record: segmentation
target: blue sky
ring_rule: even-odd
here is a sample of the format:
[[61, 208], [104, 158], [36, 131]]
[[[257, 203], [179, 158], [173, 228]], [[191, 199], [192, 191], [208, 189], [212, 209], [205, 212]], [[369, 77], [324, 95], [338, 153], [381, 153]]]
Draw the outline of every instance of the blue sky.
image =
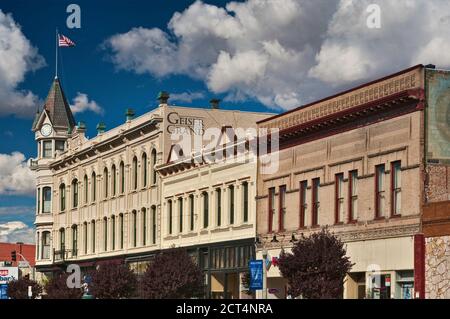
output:
[[[125, 108], [132, 107], [139, 115], [156, 107], [156, 94], [162, 90], [171, 92], [171, 104], [209, 107], [209, 98], [219, 97], [223, 108], [257, 111], [280, 112], [419, 63], [433, 63], [442, 68], [450, 67], [450, 33], [450, 3], [442, 1], [415, 1], [361, 0], [349, 5], [347, 0], [276, 0], [214, 1], [163, 0], [142, 1], [82, 0], [59, 0], [2, 0], [0, 4], [0, 136], [3, 141], [0, 145], [0, 241], [31, 240], [34, 209], [32, 178], [26, 167], [26, 159], [35, 156], [34, 135], [30, 129], [35, 108], [42, 105], [53, 79], [55, 70], [55, 28], [75, 42], [77, 47], [60, 49], [59, 77], [77, 120], [86, 121], [89, 136], [94, 136], [96, 123], [104, 121], [109, 129], [123, 122]], [[73, 2], [81, 7], [81, 29], [68, 29], [66, 7]], [[368, 6], [375, 3], [379, 9], [379, 27], [369, 27], [368, 20], [374, 17]]]

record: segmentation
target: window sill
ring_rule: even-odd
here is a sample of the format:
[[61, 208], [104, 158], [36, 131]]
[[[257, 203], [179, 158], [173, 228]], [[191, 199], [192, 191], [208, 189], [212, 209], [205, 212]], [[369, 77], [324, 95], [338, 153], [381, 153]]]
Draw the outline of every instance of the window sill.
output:
[[348, 223], [349, 224], [357, 224], [358, 222], [358, 220], [352, 219], [353, 220], [349, 220]]
[[401, 218], [403, 216], [400, 214], [393, 214], [395, 215], [391, 215], [390, 218], [392, 219], [393, 217], [393, 219], [397, 218]]
[[383, 216], [377, 216], [379, 217], [375, 217], [374, 220], [377, 221], [385, 220], [387, 219]]
[[335, 221], [334, 226], [344, 225], [344, 222], [336, 222]]

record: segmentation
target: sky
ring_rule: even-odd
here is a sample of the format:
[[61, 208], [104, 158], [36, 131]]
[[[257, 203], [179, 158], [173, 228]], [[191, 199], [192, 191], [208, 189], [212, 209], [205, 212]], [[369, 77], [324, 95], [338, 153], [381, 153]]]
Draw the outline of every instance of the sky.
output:
[[[88, 128], [88, 136], [94, 136], [97, 123], [104, 122], [109, 129], [125, 122], [125, 108], [133, 108], [138, 116], [157, 106], [156, 96], [160, 90], [168, 91], [171, 96], [169, 104], [202, 107], [208, 107], [211, 97], [222, 99], [221, 108], [268, 112], [282, 112], [414, 65], [432, 63], [441, 68], [450, 68], [450, 2], [445, 0], [268, 0], [222, 1], [156, 0], [149, 1], [78, 0], [1, 0], [0, 5], [0, 157], [0, 241], [15, 241], [33, 242], [33, 227], [35, 203], [34, 175], [26, 166], [27, 160], [36, 156], [36, 146], [31, 128], [33, 115], [43, 104], [55, 74], [55, 29], [76, 43], [76, 47], [60, 48], [58, 76], [77, 121], [84, 121]], [[80, 28], [69, 28], [66, 22], [71, 13], [65, 11], [72, 2], [80, 7]]]

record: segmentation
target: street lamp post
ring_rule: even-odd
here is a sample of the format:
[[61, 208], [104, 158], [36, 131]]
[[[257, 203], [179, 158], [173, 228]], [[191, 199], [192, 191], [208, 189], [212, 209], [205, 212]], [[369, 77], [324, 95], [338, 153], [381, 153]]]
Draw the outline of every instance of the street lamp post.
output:
[[266, 261], [268, 253], [266, 248], [263, 248], [262, 252], [263, 262], [263, 299], [267, 299], [267, 274]]

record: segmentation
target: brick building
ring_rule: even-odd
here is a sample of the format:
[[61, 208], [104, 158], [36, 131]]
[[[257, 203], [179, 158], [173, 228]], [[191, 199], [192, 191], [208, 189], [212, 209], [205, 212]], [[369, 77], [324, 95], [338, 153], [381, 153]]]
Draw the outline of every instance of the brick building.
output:
[[[419, 65], [375, 81], [259, 122], [259, 128], [279, 128], [278, 172], [271, 174], [263, 174], [263, 166], [259, 160], [257, 196], [257, 232], [260, 243], [256, 257], [270, 259], [279, 256], [281, 249], [289, 250], [300, 234], [307, 235], [326, 226], [346, 243], [347, 253], [354, 265], [346, 280], [344, 291], [344, 298], [412, 298], [425, 296], [425, 250], [428, 263], [438, 263], [433, 258], [445, 259], [448, 268], [449, 241], [448, 232], [449, 203], [441, 203], [449, 199], [447, 163], [449, 147], [449, 72], [435, 70], [433, 66], [426, 67]], [[267, 271], [266, 293], [268, 298], [285, 298], [287, 285], [275, 265]], [[439, 256], [433, 257], [429, 249], [438, 243]], [[439, 220], [440, 226], [427, 226], [426, 222], [432, 218]], [[433, 286], [433, 282], [428, 282], [427, 287]], [[429, 201], [441, 201], [433, 205]], [[423, 230], [428, 237], [424, 240]]]

